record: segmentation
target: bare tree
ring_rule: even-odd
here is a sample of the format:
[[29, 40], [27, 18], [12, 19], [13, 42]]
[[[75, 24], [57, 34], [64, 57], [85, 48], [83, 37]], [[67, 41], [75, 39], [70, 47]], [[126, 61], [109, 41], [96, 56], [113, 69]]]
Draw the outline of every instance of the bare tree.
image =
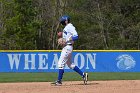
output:
[[60, 27], [59, 21], [59, 17], [64, 14], [65, 10], [65, 7], [67, 3], [67, 0], [39, 0], [38, 3], [39, 6], [38, 6], [40, 9], [38, 17], [41, 21], [42, 20], [43, 25], [41, 27], [40, 31], [38, 33], [38, 38], [39, 36], [38, 43], [38, 48], [41, 49], [58, 49], [57, 38], [57, 32], [61, 30]]

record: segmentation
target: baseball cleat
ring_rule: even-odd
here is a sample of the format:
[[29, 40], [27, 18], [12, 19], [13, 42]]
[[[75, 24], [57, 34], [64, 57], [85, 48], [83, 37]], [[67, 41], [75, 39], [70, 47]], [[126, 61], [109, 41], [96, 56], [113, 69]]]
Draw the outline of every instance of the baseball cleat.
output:
[[88, 73], [84, 73], [83, 78], [84, 83], [86, 86], [88, 79]]
[[52, 84], [57, 86], [61, 86], [62, 84], [62, 82], [58, 80], [56, 81], [50, 84]]

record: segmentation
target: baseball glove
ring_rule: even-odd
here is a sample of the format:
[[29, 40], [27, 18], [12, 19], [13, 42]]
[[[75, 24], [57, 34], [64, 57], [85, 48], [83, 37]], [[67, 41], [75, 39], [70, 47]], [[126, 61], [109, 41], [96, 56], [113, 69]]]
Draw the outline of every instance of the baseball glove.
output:
[[66, 40], [63, 38], [59, 38], [58, 40], [58, 44], [61, 45], [65, 45], [66, 44]]

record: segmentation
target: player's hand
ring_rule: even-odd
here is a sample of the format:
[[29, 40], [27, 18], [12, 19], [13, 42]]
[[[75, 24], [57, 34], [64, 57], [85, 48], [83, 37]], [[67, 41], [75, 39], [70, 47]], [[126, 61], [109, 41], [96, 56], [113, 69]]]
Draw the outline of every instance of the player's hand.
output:
[[58, 40], [58, 44], [61, 45], [61, 46], [66, 44], [66, 40], [63, 38], [59, 38]]

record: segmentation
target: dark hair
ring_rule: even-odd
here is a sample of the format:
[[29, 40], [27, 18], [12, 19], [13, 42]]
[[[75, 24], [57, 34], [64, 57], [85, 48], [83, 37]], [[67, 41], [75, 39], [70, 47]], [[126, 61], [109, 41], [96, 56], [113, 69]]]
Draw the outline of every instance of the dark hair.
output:
[[70, 23], [70, 19], [66, 20], [69, 22], [67, 23]]

